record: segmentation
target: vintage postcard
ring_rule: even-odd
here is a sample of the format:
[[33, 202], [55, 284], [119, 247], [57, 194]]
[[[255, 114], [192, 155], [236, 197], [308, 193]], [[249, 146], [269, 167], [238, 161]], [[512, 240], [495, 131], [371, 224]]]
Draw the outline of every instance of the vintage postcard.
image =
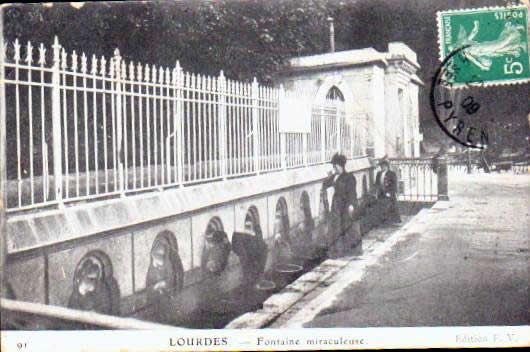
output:
[[0, 267], [1, 351], [24, 351], [346, 350], [395, 348], [526, 347], [530, 345], [528, 292], [530, 169], [530, 78], [528, 1], [482, 0], [169, 0], [158, 1], [11, 3], [0, 6]]

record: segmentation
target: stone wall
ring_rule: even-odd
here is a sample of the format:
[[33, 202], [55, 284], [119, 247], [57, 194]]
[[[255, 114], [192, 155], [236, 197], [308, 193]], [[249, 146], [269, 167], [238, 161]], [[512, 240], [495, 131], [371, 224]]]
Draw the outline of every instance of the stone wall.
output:
[[[301, 221], [300, 200], [304, 191], [309, 197], [312, 216], [317, 219], [319, 212], [319, 198], [322, 179], [331, 166], [326, 164], [312, 167], [289, 170], [275, 173], [165, 191], [78, 205], [61, 210], [53, 210], [11, 217], [8, 221], [8, 254], [5, 274], [19, 300], [66, 306], [72, 293], [76, 268], [87, 254], [98, 250], [106, 255], [119, 291], [122, 314], [128, 314], [136, 310], [146, 302], [142, 299], [146, 285], [146, 277], [150, 263], [150, 253], [156, 236], [163, 230], [170, 230], [175, 236], [184, 273], [184, 286], [189, 287], [201, 280], [200, 270], [205, 230], [212, 218], [217, 217], [231, 242], [233, 231], [242, 231], [246, 214], [252, 205], [257, 209], [265, 241], [269, 244], [275, 231], [273, 226], [276, 205], [281, 197], [286, 200], [291, 229]], [[363, 178], [370, 182], [373, 170], [368, 158], [347, 161], [347, 170], [355, 170], [358, 196], [362, 195]], [[226, 275], [237, 275], [239, 258], [231, 251]], [[189, 300], [195, 299], [191, 293]]]

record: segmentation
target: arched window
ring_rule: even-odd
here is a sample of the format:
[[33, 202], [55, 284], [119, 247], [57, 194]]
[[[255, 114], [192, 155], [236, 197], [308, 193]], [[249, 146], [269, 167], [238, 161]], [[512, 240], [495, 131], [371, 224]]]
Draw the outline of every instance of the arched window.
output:
[[338, 87], [334, 86], [332, 86], [329, 90], [326, 95], [326, 99], [333, 100], [337, 100], [343, 102], [345, 101], [344, 96], [340, 89]]

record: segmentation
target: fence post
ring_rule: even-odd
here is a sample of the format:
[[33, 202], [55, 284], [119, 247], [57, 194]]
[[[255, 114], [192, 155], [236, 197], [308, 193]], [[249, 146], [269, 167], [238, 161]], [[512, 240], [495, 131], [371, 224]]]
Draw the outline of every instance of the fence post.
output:
[[341, 128], [342, 118], [340, 110], [339, 112], [339, 107], [337, 103], [335, 101], [334, 106], [335, 104], [335, 110], [336, 130], [336, 152], [339, 153], [343, 154], [341, 142]]
[[[287, 166], [287, 162], [286, 157], [287, 159], [286, 150], [286, 133], [279, 132], [280, 136], [280, 154], [281, 168], [286, 171]], [[281, 84], [279, 90], [278, 115], [280, 119], [281, 113], [279, 110], [281, 105], [280, 106], [280, 102], [285, 98], [285, 90], [283, 84]]]
[[438, 200], [449, 200], [448, 193], [448, 158], [444, 155], [440, 155], [438, 159], [438, 166], [437, 170], [438, 182]]
[[[346, 119], [347, 122], [348, 120], [350, 135], [349, 133], [350, 143], [350, 155], [352, 159], [355, 157], [354, 152], [355, 132], [354, 125], [355, 121], [352, 114], [352, 116], [351, 117]], [[361, 136], [359, 139], [359, 143], [362, 147], [363, 143], [363, 139]]]
[[308, 165], [308, 133], [304, 133], [302, 137], [303, 149], [302, 154], [303, 152], [303, 164], [306, 168]]
[[259, 94], [259, 89], [258, 82], [255, 76], [252, 85], [252, 120], [253, 128], [252, 126], [253, 136], [253, 150], [254, 170], [259, 176], [260, 172], [260, 144], [259, 117], [259, 100], [258, 102]]
[[218, 81], [219, 103], [219, 114], [218, 118], [219, 128], [219, 147], [220, 169], [220, 173], [224, 181], [227, 177], [226, 140], [226, 79], [222, 70], [221, 69]]
[[[53, 47], [52, 88], [52, 127], [53, 149], [54, 180], [55, 198], [61, 208], [64, 206], [63, 201], [62, 162], [62, 142], [61, 119], [60, 94], [60, 51], [61, 47], [57, 37], [55, 35]], [[65, 162], [69, 162], [66, 159]]]
[[177, 150], [176, 151], [177, 161], [176, 165], [177, 169], [177, 182], [181, 187], [183, 183], [184, 151], [183, 135], [184, 136], [183, 130], [184, 128], [182, 115], [183, 115], [182, 103], [183, 97], [183, 71], [180, 65], [179, 61], [177, 61], [174, 73], [174, 83], [176, 87], [175, 128], [176, 138], [175, 142]]
[[121, 58], [120, 54], [119, 49], [116, 48], [114, 52], [114, 57], [113, 63], [115, 64], [116, 96], [116, 123], [117, 139], [116, 143], [117, 147], [118, 171], [119, 190], [122, 197], [125, 195], [124, 178], [123, 153], [123, 132], [122, 109], [121, 65]]
[[321, 161], [323, 164], [326, 160], [326, 149], [325, 151], [326, 145], [326, 138], [325, 109], [325, 104], [320, 107], [321, 127]]
[[[5, 81], [4, 83], [5, 69], [4, 65], [5, 61], [5, 52], [3, 30], [3, 7], [0, 7], [0, 34], [0, 61], [0, 235], [0, 292], [4, 293], [7, 285], [7, 280], [5, 280], [5, 262], [7, 254], [6, 216], [7, 204], [7, 161], [6, 116], [6, 112]], [[3, 296], [7, 298], [12, 298], [10, 297]]]

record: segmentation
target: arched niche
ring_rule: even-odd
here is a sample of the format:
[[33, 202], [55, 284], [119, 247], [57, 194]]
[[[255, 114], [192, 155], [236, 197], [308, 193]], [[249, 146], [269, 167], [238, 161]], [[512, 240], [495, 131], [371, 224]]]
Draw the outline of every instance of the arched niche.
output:
[[73, 290], [68, 303], [68, 307], [75, 309], [93, 311], [106, 314], [118, 315], [120, 310], [120, 294], [119, 287], [113, 275], [113, 267], [109, 256], [101, 250], [94, 250], [87, 253], [78, 263], [74, 271], [73, 286]]
[[241, 266], [243, 285], [252, 285], [257, 282], [264, 272], [268, 253], [267, 246], [264, 241], [260, 223], [260, 219], [258, 211], [256, 207], [252, 205], [249, 208], [245, 216], [244, 227], [244, 232], [234, 232], [232, 239], [232, 250], [238, 257]]
[[178, 250], [178, 244], [176, 239], [174, 233], [168, 230], [163, 230], [157, 234], [153, 242], [150, 253], [150, 262], [146, 278], [146, 288], [151, 298], [154, 298], [159, 295], [168, 294], [173, 294], [178, 292], [182, 289], [184, 273], [182, 262]]
[[280, 197], [276, 204], [275, 213], [274, 226], [273, 230], [275, 235], [280, 235], [284, 241], [290, 242], [289, 235], [290, 225], [287, 202], [284, 197]]
[[305, 191], [300, 194], [300, 199], [298, 205], [298, 222], [295, 229], [293, 231], [292, 242], [293, 240], [293, 250], [296, 256], [300, 258], [306, 258], [311, 257], [313, 238], [314, 222], [311, 209], [309, 194]]
[[204, 235], [204, 243], [201, 258], [201, 268], [204, 275], [219, 275], [224, 271], [228, 263], [229, 254], [231, 250], [231, 246], [221, 220], [219, 217], [213, 217], [208, 223]]
[[247, 232], [253, 234], [262, 239], [263, 239], [263, 235], [261, 226], [259, 213], [257, 209], [254, 205], [253, 205], [249, 207], [245, 216], [245, 220], [244, 224], [245, 232]]

